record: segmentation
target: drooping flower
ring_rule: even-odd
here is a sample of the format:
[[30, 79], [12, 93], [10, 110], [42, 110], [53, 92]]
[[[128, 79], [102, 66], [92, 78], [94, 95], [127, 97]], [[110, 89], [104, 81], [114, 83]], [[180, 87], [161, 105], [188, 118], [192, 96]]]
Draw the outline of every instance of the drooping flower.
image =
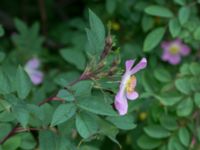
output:
[[174, 65], [179, 64], [181, 60], [181, 56], [187, 56], [190, 52], [190, 48], [186, 45], [183, 43], [182, 42], [180, 39], [175, 39], [177, 40], [167, 42], [163, 42], [161, 45], [161, 46], [163, 49], [162, 60], [167, 61], [171, 64]]
[[43, 71], [42, 73], [39, 69], [40, 65], [40, 60], [36, 58], [33, 58], [31, 59], [26, 63], [24, 69], [25, 67], [25, 70], [29, 76], [33, 84], [37, 85], [41, 83], [42, 83], [43, 79]]
[[146, 58], [142, 58], [142, 59], [138, 64], [133, 67], [135, 60], [127, 60], [125, 64], [126, 69], [121, 81], [118, 93], [117, 94], [115, 97], [115, 101], [114, 103], [115, 107], [120, 115], [124, 115], [127, 113], [128, 109], [128, 100], [126, 99], [133, 100], [137, 99], [139, 95], [138, 92], [135, 91], [136, 83], [137, 85], [137, 80], [134, 74], [142, 69], [143, 69], [147, 66], [147, 62]]

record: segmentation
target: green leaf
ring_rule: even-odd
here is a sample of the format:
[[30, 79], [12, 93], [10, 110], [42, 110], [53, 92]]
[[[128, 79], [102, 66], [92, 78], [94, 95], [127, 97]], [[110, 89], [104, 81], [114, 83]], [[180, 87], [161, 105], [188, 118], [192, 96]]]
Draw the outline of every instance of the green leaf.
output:
[[11, 105], [8, 101], [4, 100], [3, 101], [0, 97], [0, 111], [9, 110], [10, 110]]
[[200, 27], [197, 27], [193, 34], [195, 40], [200, 40]]
[[180, 142], [176, 136], [174, 136], [170, 138], [168, 144], [168, 150], [185, 150], [185, 149]]
[[193, 102], [191, 98], [188, 98], [183, 100], [178, 104], [177, 109], [177, 115], [181, 117], [185, 117], [190, 115], [192, 113], [193, 109]]
[[144, 128], [145, 133], [149, 136], [153, 138], [157, 138], [157, 139], [169, 137], [171, 134], [170, 132], [161, 126], [157, 125], [151, 125], [149, 126]]
[[19, 98], [23, 99], [27, 97], [31, 90], [32, 86], [30, 79], [27, 74], [21, 66], [19, 66], [17, 70], [16, 77], [15, 88], [16, 86], [17, 93], [19, 97]]
[[44, 113], [44, 117], [45, 115], [43, 123], [44, 126], [48, 126], [51, 122], [54, 111], [53, 105], [52, 107], [51, 105], [47, 103], [45, 104], [41, 106], [40, 106]]
[[82, 113], [76, 115], [76, 127], [79, 134], [84, 138], [88, 138], [93, 134], [97, 132], [98, 126], [95, 116], [91, 114], [83, 112], [80, 112]]
[[146, 135], [142, 135], [137, 141], [138, 146], [143, 149], [154, 149], [161, 145], [161, 140], [151, 138]]
[[171, 117], [171, 116], [166, 115], [160, 118], [160, 120], [161, 124], [164, 128], [168, 130], [173, 131], [177, 129], [178, 129], [178, 125], [175, 117]]
[[110, 104], [106, 102], [100, 97], [91, 96], [91, 97], [86, 98], [79, 100], [77, 104], [78, 104], [79, 107], [85, 110], [96, 114], [110, 116], [117, 116], [119, 115], [115, 112]]
[[[66, 49], [61, 49], [60, 52], [61, 56], [68, 62], [72, 64], [78, 68], [78, 69], [83, 70], [85, 67], [86, 63], [86, 59], [82, 51], [78, 51], [74, 49], [64, 48]], [[74, 56], [76, 56], [76, 59], [74, 59]]]
[[15, 25], [18, 31], [22, 33], [27, 33], [28, 29], [28, 28], [24, 22], [18, 19], [13, 20], [15, 21]]
[[86, 28], [87, 38], [88, 43], [86, 44], [88, 44], [87, 51], [89, 51], [89, 53], [93, 54], [91, 55], [96, 55], [101, 53], [103, 49], [104, 48], [100, 48], [100, 45], [102, 44], [100, 44], [96, 35], [94, 31], [93, 33], [93, 31]]
[[181, 27], [179, 22], [178, 19], [174, 18], [172, 19], [170, 19], [169, 24], [169, 30], [172, 36], [173, 37], [174, 37], [178, 36], [181, 30]]
[[180, 141], [184, 146], [188, 147], [190, 143], [190, 134], [188, 130], [186, 129], [188, 128], [180, 128], [178, 134]]
[[112, 117], [107, 117], [107, 120], [113, 124], [120, 129], [127, 130], [133, 129], [137, 126], [132, 122], [134, 121], [132, 116], [128, 115], [130, 116], [127, 115], [126, 116]]
[[189, 80], [190, 85], [189, 85], [191, 89], [191, 90], [195, 92], [200, 90], [200, 85], [199, 87], [200, 81], [198, 76], [191, 78]]
[[169, 18], [173, 17], [173, 14], [170, 9], [167, 8], [162, 6], [156, 5], [152, 5], [150, 6], [149, 6], [145, 8], [145, 12], [150, 15], [156, 16]]
[[190, 75], [191, 73], [190, 69], [191, 71], [191, 69], [189, 64], [183, 64], [180, 69], [181, 76], [182, 75]]
[[3, 36], [5, 32], [1, 24], [0, 25], [0, 37], [2, 37]]
[[24, 129], [27, 125], [28, 124], [30, 115], [27, 109], [26, 110], [26, 105], [22, 104], [18, 104], [14, 106], [12, 110], [13, 110], [13, 113], [16, 119], [21, 123], [22, 127], [24, 127]]
[[200, 93], [195, 93], [194, 100], [196, 106], [200, 108]]
[[186, 1], [187, 0], [174, 0], [174, 2], [180, 5], [185, 5]]
[[103, 24], [99, 18], [90, 10], [89, 11], [89, 15], [90, 29], [86, 29], [87, 37], [88, 41], [87, 45], [88, 43], [88, 47], [87, 49], [89, 52], [90, 53], [94, 55], [99, 55], [102, 51], [104, 47], [105, 43], [105, 29]]
[[88, 80], [83, 80], [85, 81], [81, 81], [72, 86], [72, 90], [76, 93], [73, 94], [76, 96], [87, 96], [91, 95], [91, 92], [93, 84], [92, 81]]
[[144, 15], [142, 19], [142, 27], [145, 32], [146, 32], [152, 28], [153, 28], [154, 24], [154, 18], [150, 16]]
[[14, 136], [10, 138], [3, 144], [3, 150], [15, 150], [19, 148], [17, 147], [19, 147], [21, 143], [21, 139], [20, 136]]
[[175, 85], [178, 91], [180, 91], [182, 93], [187, 95], [190, 94], [191, 90], [189, 86], [188, 87], [189, 83], [189, 82], [187, 78], [180, 78], [175, 81]]
[[20, 133], [21, 141], [20, 148], [28, 150], [34, 149], [36, 145], [36, 142], [34, 138], [31, 133], [22, 133], [21, 135]]
[[[43, 38], [39, 36], [39, 24], [37, 23], [33, 24], [29, 29], [28, 27], [25, 23], [18, 19], [15, 19], [15, 25], [19, 33], [12, 36], [12, 39], [16, 46], [20, 51], [24, 51], [21, 54], [25, 53], [27, 55], [32, 56], [41, 51], [42, 50], [42, 46]], [[28, 54], [27, 52], [28, 49]]]
[[29, 123], [31, 126], [35, 126], [37, 127], [41, 126], [44, 121], [45, 121], [44, 116], [45, 118], [44, 114], [43, 109], [40, 107], [36, 105], [32, 104], [27, 104], [27, 105], [26, 107], [29, 112], [30, 116]]
[[56, 148], [56, 139], [54, 133], [51, 133], [53, 132], [46, 130], [42, 130], [44, 131], [40, 131], [39, 134], [39, 149], [42, 150], [55, 150]]
[[115, 10], [117, 5], [117, 1], [107, 0], [106, 1], [105, 5], [106, 3], [106, 9], [109, 14], [113, 14]]
[[[12, 129], [11, 125], [7, 123], [0, 123], [0, 130], [1, 128], [0, 136], [0, 140], [2, 140], [7, 134], [8, 136], [8, 134]], [[3, 129], [3, 130], [2, 131], [2, 129]]]
[[1, 122], [10, 122], [15, 120], [15, 118], [12, 112], [8, 111], [4, 111], [0, 113], [0, 118]]
[[80, 147], [80, 150], [100, 150], [97, 148], [92, 146], [86, 145], [84, 145]]
[[178, 14], [178, 18], [180, 22], [181, 25], [184, 25], [188, 20], [190, 16], [190, 8], [186, 6], [184, 6], [180, 8]]
[[146, 36], [143, 47], [143, 50], [146, 52], [150, 51], [154, 48], [159, 44], [161, 40], [164, 35], [165, 31], [165, 28], [164, 27], [160, 27], [158, 28], [157, 28], [152, 31]]
[[65, 89], [61, 89], [61, 91], [60, 89], [57, 95], [57, 97], [65, 100], [66, 101], [70, 101], [68, 102], [73, 101], [75, 100], [75, 98], [72, 93], [71, 93]]
[[5, 53], [0, 51], [0, 62], [2, 62], [5, 58], [6, 54], [5, 56]]
[[157, 68], [156, 70], [155, 68], [154, 75], [156, 78], [158, 80], [162, 82], [168, 82], [172, 80], [172, 78], [169, 72], [167, 72], [169, 71], [163, 68]]
[[27, 104], [27, 108], [30, 114], [30, 116], [34, 118], [35, 119], [36, 118], [40, 120], [40, 121], [44, 121], [45, 116], [44, 115], [43, 109], [40, 109], [42, 108], [38, 106], [33, 104]]
[[56, 76], [54, 80], [56, 83], [57, 84], [62, 87], [66, 87], [67, 86], [73, 81], [74, 81], [80, 77], [80, 73], [77, 72], [77, 70], [72, 70], [74, 71], [68, 71], [64, 73], [60, 73]]
[[182, 98], [182, 96], [178, 96], [174, 97], [176, 96], [172, 97], [173, 96], [166, 97], [162, 97], [155, 95], [155, 98], [159, 100], [163, 105], [168, 106], [172, 106], [179, 102]]
[[118, 134], [119, 130], [113, 125], [102, 119], [99, 119], [99, 127], [100, 125], [99, 133], [100, 133], [107, 136], [108, 138], [117, 144], [118, 144], [119, 147], [121, 147], [121, 146], [117, 140], [116, 139], [116, 135]]
[[0, 84], [1, 82], [0, 87], [0, 94], [10, 94], [8, 93], [12, 92], [11, 82], [8, 77], [4, 72], [0, 70]]
[[62, 123], [68, 120], [75, 114], [76, 110], [76, 106], [72, 103], [67, 103], [69, 104], [62, 104], [57, 107], [53, 115], [52, 122], [51, 121], [51, 126], [54, 126]]
[[105, 29], [103, 24], [99, 17], [91, 10], [89, 8], [89, 21], [91, 30], [94, 32], [97, 37], [99, 41], [102, 45], [101, 47], [103, 48], [104, 44], [105, 36]]
[[60, 137], [56, 136], [56, 147], [57, 149], [55, 150], [77, 150], [76, 145], [68, 140], [69, 138], [68, 137], [58, 136]]
[[[11, 105], [7, 107], [18, 105], [16, 104], [20, 104], [18, 103], [22, 101], [21, 100], [13, 94], [8, 94], [4, 96], [6, 101]], [[7, 104], [3, 103], [4, 106], [7, 106]]]
[[47, 130], [44, 130], [39, 132], [39, 149], [42, 150], [76, 150], [72, 144], [70, 143], [69, 142], [67, 138], [63, 137], [52, 132]]
[[194, 62], [192, 62], [189, 67], [191, 73], [195, 76], [200, 75], [200, 65], [198, 63]]

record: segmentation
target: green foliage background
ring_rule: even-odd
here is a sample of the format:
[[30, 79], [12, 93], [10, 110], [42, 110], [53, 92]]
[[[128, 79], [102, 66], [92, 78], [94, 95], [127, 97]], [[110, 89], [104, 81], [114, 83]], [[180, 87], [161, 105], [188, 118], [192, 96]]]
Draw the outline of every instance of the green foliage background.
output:
[[[128, 150], [155, 150], [196, 150], [200, 148], [200, 77], [200, 21], [199, 0], [92, 0], [17, 0], [13, 1], [1, 0], [0, 5], [0, 133], [0, 142], [10, 133], [12, 133], [7, 140], [0, 145], [0, 150], [78, 150], [115, 150], [119, 149]], [[141, 57], [146, 57], [148, 61], [148, 67], [136, 75], [138, 80], [137, 90], [141, 96], [135, 101], [130, 101], [128, 114], [124, 116], [119, 116], [113, 106], [114, 97], [118, 89], [118, 83], [124, 70], [124, 61], [137, 58], [137, 62]], [[161, 60], [162, 50], [160, 46], [162, 41], [173, 40], [177, 38], [182, 39], [192, 50], [189, 56], [183, 58], [179, 65], [171, 65]], [[41, 69], [45, 75], [43, 83], [38, 86], [32, 85], [29, 78], [24, 70], [24, 64], [33, 57], [38, 57], [42, 63]], [[110, 30], [112, 38], [112, 49], [107, 57], [101, 61], [102, 52], [106, 44], [105, 40]], [[54, 100], [55, 95], [63, 101]]]

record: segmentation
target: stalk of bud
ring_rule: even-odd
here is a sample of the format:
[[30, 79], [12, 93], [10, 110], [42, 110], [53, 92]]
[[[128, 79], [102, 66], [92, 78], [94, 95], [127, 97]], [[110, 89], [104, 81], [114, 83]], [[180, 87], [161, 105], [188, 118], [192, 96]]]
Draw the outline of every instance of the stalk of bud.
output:
[[108, 35], [105, 41], [105, 46], [103, 51], [100, 57], [100, 60], [102, 60], [108, 55], [112, 48], [112, 39], [111, 35]]

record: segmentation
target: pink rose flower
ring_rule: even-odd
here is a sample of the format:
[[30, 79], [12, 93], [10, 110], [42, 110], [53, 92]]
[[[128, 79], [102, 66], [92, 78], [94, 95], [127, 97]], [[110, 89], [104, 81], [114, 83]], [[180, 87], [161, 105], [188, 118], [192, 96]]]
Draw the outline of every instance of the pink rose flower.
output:
[[25, 67], [25, 70], [29, 76], [31, 80], [34, 85], [38, 85], [38, 84], [42, 83], [43, 79], [43, 71], [42, 73], [39, 69], [40, 65], [40, 60], [36, 58], [33, 58], [31, 59], [26, 63], [24, 69]]
[[122, 79], [120, 85], [119, 90], [115, 97], [115, 101], [114, 103], [115, 107], [120, 115], [124, 115], [127, 113], [128, 109], [128, 103], [127, 99], [132, 100], [133, 100], [137, 99], [139, 95], [138, 92], [135, 91], [135, 89], [137, 82], [136, 78], [134, 75], [134, 74], [142, 69], [143, 69], [147, 66], [147, 62], [146, 58], [142, 58], [142, 59], [137, 65], [133, 67], [135, 60], [127, 60], [125, 64], [126, 68], [124, 75], [123, 74]]
[[161, 45], [161, 46], [163, 49], [162, 60], [164, 61], [168, 61], [170, 64], [175, 65], [180, 63], [182, 55], [183, 56], [187, 56], [190, 52], [190, 48], [186, 45], [183, 43], [182, 42], [180, 39], [175, 39], [177, 40], [167, 42], [163, 42]]

